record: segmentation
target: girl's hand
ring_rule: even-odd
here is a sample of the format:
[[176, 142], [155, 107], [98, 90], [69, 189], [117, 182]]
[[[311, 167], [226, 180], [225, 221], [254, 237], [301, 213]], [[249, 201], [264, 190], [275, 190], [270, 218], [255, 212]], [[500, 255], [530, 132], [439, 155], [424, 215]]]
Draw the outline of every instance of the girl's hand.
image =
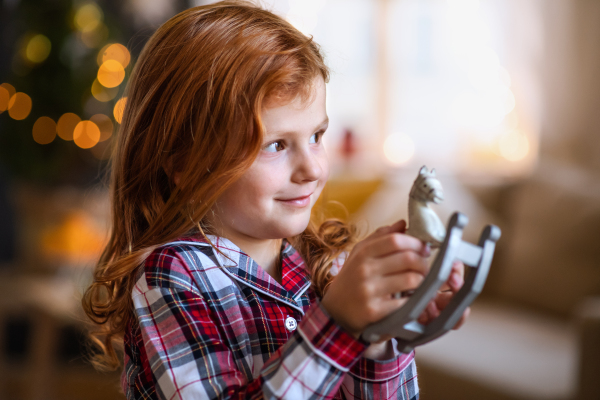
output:
[[[417, 321], [426, 325], [436, 318], [449, 303], [453, 295], [459, 291], [464, 282], [464, 265], [460, 262], [455, 262], [448, 280], [441, 289], [441, 292], [430, 302], [425, 310]], [[382, 337], [380, 341], [373, 343], [368, 347], [363, 356], [367, 358], [379, 360], [386, 360], [394, 357], [394, 351], [390, 336]], [[457, 329], [461, 327], [470, 314], [470, 308], [467, 308], [461, 318], [452, 329]], [[447, 288], [447, 290], [442, 289]]]
[[[452, 298], [461, 288], [464, 282], [464, 267], [463, 263], [456, 261], [453, 265], [449, 279], [441, 288], [440, 292], [436, 296], [428, 305], [424, 312], [419, 316], [418, 321], [423, 324], [426, 325], [439, 316], [442, 310], [448, 305]], [[470, 313], [470, 306], [464, 312], [462, 316], [453, 328], [454, 329], [460, 328], [468, 317]]]
[[429, 266], [426, 258], [429, 254], [429, 247], [419, 240], [404, 234], [406, 227], [406, 221], [400, 221], [391, 226], [381, 228], [365, 239], [357, 244], [349, 255], [339, 273], [332, 282], [322, 300], [321, 304], [337, 323], [357, 338], [368, 325], [380, 320], [406, 303], [407, 298], [394, 298], [395, 293], [414, 290], [419, 286], [428, 272]]

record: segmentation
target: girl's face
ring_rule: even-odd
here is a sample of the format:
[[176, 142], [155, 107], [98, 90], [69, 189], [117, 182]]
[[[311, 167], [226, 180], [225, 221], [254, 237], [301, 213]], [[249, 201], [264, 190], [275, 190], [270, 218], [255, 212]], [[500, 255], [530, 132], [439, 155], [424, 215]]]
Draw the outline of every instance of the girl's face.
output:
[[308, 224], [312, 208], [324, 187], [329, 174], [328, 160], [322, 143], [322, 137], [328, 126], [325, 84], [322, 78], [318, 76], [314, 83], [315, 94], [309, 101], [304, 103], [298, 98], [285, 105], [272, 105], [263, 109], [261, 115], [265, 130], [263, 145], [258, 157], [244, 175], [223, 193], [215, 205], [213, 223], [217, 229], [217, 233], [230, 239], [249, 240], [277, 239], [294, 236], [304, 231]]

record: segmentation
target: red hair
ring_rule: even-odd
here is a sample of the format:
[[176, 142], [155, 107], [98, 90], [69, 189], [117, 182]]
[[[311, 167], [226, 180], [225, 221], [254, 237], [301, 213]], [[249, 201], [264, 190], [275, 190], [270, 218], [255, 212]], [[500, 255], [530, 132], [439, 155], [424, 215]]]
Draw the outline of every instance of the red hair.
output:
[[[289, 101], [299, 96], [305, 101], [311, 96], [313, 79], [320, 76], [328, 82], [329, 74], [318, 45], [281, 18], [250, 3], [239, 1], [224, 1], [212, 5], [193, 8], [176, 15], [159, 28], [145, 46], [136, 64], [127, 88], [128, 99], [112, 161], [110, 193], [111, 197], [112, 227], [110, 239], [94, 271], [94, 280], [83, 297], [83, 308], [96, 326], [90, 337], [101, 348], [95, 364], [115, 368], [120, 365], [114, 345], [120, 343], [127, 324], [134, 321], [131, 295], [136, 276], [148, 255], [158, 247], [193, 231], [203, 235], [209, 229], [204, 222], [207, 213], [224, 190], [249, 168], [261, 148], [263, 129], [260, 114], [266, 100]], [[311, 272], [314, 287], [321, 296], [331, 278], [329, 271], [332, 261], [354, 241], [355, 229], [341, 222], [330, 220], [318, 226], [312, 221], [305, 232], [289, 240], [301, 253]], [[176, 186], [172, 180], [174, 170], [180, 175]]]

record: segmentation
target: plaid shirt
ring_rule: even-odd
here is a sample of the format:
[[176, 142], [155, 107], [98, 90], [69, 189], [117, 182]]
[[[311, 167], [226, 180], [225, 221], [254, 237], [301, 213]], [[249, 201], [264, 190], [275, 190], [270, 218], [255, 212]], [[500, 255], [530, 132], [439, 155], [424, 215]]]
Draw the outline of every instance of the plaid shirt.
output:
[[310, 280], [302, 258], [290, 244], [284, 241], [282, 252], [282, 285], [277, 282], [229, 240], [212, 236], [212, 241], [221, 254], [200, 238], [188, 237], [161, 247], [150, 255], [132, 293], [137, 322], [130, 325], [125, 335], [125, 366], [122, 376], [122, 387], [128, 399], [340, 399], [419, 399], [414, 353], [408, 355], [398, 354], [392, 360], [380, 361], [360, 357], [369, 344], [356, 339], [337, 325], [321, 306], [310, 286]]

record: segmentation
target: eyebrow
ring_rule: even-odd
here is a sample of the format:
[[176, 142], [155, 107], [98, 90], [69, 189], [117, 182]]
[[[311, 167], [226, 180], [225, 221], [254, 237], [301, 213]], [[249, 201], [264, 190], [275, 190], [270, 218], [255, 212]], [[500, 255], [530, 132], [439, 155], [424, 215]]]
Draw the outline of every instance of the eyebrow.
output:
[[[279, 131], [267, 132], [265, 133], [270, 136], [274, 136], [281, 135], [289, 133], [296, 133], [296, 131], [292, 130], [283, 130], [281, 131], [277, 130]], [[314, 128], [313, 127], [313, 131], [315, 131], [321, 129], [325, 126], [329, 124], [329, 118], [327, 115], [326, 118]]]
[[329, 118], [327, 115], [326, 118], [318, 125], [317, 126], [314, 130], [321, 128], [324, 126], [329, 124]]

